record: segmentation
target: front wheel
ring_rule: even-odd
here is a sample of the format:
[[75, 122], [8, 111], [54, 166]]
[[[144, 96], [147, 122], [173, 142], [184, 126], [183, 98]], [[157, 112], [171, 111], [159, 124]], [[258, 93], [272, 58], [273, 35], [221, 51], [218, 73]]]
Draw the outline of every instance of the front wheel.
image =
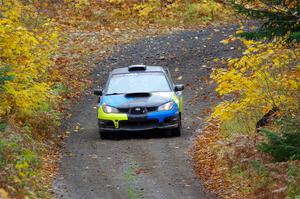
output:
[[182, 125], [181, 122], [181, 116], [179, 116], [178, 127], [173, 130], [172, 135], [177, 137], [181, 136]]
[[104, 131], [101, 131], [99, 128], [99, 134], [101, 139], [108, 139], [109, 137], [108, 133]]

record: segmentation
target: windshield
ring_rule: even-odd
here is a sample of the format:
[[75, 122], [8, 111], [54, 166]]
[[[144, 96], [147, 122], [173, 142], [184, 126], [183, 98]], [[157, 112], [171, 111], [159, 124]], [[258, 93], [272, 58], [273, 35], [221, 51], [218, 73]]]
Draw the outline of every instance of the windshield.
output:
[[107, 95], [112, 94], [117, 94], [145, 92], [170, 92], [171, 90], [168, 82], [164, 74], [162, 73], [134, 73], [132, 74], [122, 74], [112, 75], [112, 76], [109, 82], [106, 93]]

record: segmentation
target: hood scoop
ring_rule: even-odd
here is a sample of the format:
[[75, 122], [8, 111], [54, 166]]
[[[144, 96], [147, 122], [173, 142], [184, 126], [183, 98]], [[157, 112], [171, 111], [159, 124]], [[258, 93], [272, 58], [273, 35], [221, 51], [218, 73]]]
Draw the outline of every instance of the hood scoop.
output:
[[151, 95], [151, 93], [143, 92], [139, 92], [135, 93], [129, 93], [125, 94], [125, 97], [131, 98], [132, 97], [150, 97]]

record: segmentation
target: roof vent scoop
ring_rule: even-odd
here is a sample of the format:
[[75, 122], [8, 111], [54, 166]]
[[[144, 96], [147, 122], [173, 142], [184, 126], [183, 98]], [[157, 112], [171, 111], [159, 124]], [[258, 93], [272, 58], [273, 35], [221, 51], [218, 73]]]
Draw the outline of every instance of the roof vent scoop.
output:
[[130, 65], [132, 66], [128, 66], [128, 70], [129, 72], [136, 71], [146, 71], [146, 66], [144, 65]]

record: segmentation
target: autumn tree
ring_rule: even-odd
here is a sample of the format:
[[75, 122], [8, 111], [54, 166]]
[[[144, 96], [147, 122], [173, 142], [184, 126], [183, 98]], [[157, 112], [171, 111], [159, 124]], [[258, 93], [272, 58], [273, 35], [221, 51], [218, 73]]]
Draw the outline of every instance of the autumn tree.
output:
[[[43, 23], [33, 26], [28, 25], [28, 19], [37, 16], [37, 11], [33, 9], [30, 5], [26, 5], [16, 0], [8, 0], [0, 2], [0, 47], [0, 84], [2, 92], [0, 92], [0, 116], [10, 114], [14, 114], [18, 116], [27, 116], [40, 109], [48, 106], [46, 105], [53, 94], [51, 92], [51, 82], [48, 81], [47, 72], [49, 67], [54, 63], [51, 58], [57, 46], [57, 39], [58, 35], [56, 29], [52, 25], [52, 20], [44, 19]], [[29, 13], [24, 11], [30, 10]]]

